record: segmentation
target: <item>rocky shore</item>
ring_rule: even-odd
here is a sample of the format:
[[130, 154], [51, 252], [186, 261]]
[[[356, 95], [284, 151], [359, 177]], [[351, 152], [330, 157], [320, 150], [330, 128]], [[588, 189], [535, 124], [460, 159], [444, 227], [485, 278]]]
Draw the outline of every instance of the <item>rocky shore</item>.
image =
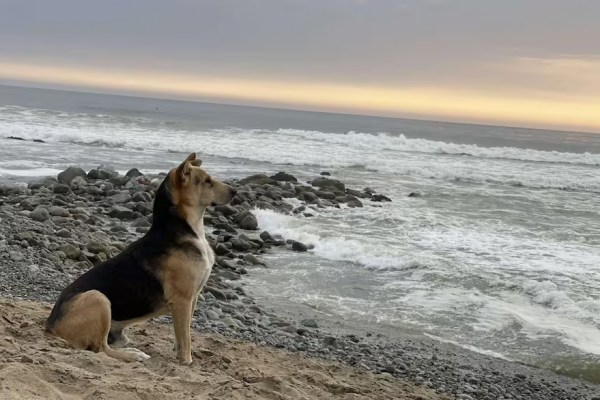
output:
[[[336, 206], [342, 213], [346, 207], [377, 207], [379, 202], [392, 200], [367, 188], [355, 191], [326, 173], [306, 183], [298, 182], [294, 176], [281, 172], [272, 176], [255, 175], [229, 183], [239, 191], [230, 205], [208, 209], [204, 219], [207, 236], [217, 255], [212, 275], [198, 304], [193, 324], [194, 329], [252, 342], [262, 346], [280, 348], [309, 357], [329, 359], [389, 377], [401, 377], [417, 385], [460, 399], [575, 399], [600, 400], [600, 390], [596, 385], [528, 367], [470, 353], [455, 347], [413, 337], [392, 338], [372, 326], [370, 330], [339, 321], [339, 327], [312, 314], [301, 318], [296, 313], [286, 313], [269, 306], [257, 303], [244, 283], [244, 276], [256, 268], [269, 268], [262, 256], [275, 247], [301, 252], [311, 251], [308, 244], [286, 240], [261, 230], [251, 210], [263, 208], [310, 218], [312, 209]], [[48, 178], [22, 186], [0, 186], [0, 297], [53, 302], [64, 287], [87, 269], [115, 255], [146, 232], [152, 224], [152, 199], [164, 175], [148, 176], [134, 168], [122, 176], [109, 166], [102, 165], [88, 172], [76, 167], [70, 167], [55, 178]], [[169, 317], [160, 317], [157, 322], [167, 322]]]

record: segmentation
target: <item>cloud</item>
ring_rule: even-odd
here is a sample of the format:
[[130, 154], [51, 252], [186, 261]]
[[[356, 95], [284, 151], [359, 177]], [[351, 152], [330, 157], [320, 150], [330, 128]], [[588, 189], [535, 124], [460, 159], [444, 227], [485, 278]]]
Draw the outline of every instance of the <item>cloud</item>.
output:
[[188, 98], [221, 100], [225, 102], [276, 105], [297, 108], [363, 113], [378, 115], [416, 116], [475, 121], [493, 121], [505, 124], [519, 122], [540, 126], [573, 127], [600, 131], [600, 96], [580, 97], [577, 102], [557, 98], [492, 95], [462, 90], [455, 90], [431, 87], [408, 88], [299, 82], [270, 80], [216, 78], [211, 76], [179, 75], [138, 71], [99, 70], [7, 63], [0, 63], [0, 78], [58, 84], [149, 94], [169, 97], [178, 96]]

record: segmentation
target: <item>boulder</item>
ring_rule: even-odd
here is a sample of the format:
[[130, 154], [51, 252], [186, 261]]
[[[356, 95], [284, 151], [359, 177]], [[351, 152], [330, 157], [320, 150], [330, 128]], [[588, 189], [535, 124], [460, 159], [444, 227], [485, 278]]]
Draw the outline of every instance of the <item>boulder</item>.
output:
[[250, 230], [254, 230], [258, 228], [258, 223], [256, 217], [249, 211], [245, 211], [238, 214], [233, 218], [241, 229]]
[[275, 241], [275, 240], [272, 235], [268, 232], [267, 231], [263, 231], [260, 235], [260, 238], [265, 242], [270, 242]]
[[296, 241], [295, 240], [292, 244], [292, 250], [296, 252], [304, 252], [308, 251], [308, 246], [300, 242]]
[[84, 170], [79, 167], [74, 166], [70, 166], [64, 171], [58, 174], [57, 179], [58, 177], [58, 182], [63, 183], [68, 185], [77, 177], [81, 177], [85, 179], [87, 175]]
[[345, 191], [345, 184], [339, 181], [339, 180], [328, 178], [317, 178], [311, 182], [312, 185], [319, 188], [330, 187], [334, 187], [340, 190], [341, 191]]
[[297, 182], [298, 180], [293, 175], [283, 172], [278, 172], [278, 173], [270, 177], [272, 179], [276, 181], [283, 182]]

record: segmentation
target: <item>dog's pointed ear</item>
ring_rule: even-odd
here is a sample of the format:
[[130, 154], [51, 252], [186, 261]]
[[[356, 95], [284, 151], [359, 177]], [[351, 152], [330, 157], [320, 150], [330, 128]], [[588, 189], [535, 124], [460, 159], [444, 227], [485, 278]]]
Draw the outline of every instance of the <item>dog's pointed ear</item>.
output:
[[189, 155], [183, 163], [178, 166], [176, 173], [179, 178], [183, 183], [187, 183], [190, 177], [191, 168], [190, 168], [192, 164], [196, 159], [196, 153], [194, 152]]
[[194, 166], [199, 167], [202, 165], [202, 161], [201, 159], [197, 159], [193, 161], [190, 163]]

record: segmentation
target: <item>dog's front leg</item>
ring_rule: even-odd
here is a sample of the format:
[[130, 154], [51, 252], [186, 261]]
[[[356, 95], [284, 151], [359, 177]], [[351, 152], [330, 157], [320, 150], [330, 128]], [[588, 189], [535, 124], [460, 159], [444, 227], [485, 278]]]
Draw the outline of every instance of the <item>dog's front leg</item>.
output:
[[[193, 321], [195, 311], [197, 306], [198, 296], [197, 294], [192, 301], [191, 314], [191, 321]], [[176, 337], [175, 337], [173, 349], [176, 352], [180, 351], [179, 350], [179, 344]]]
[[192, 301], [179, 300], [181, 301], [174, 301], [171, 305], [171, 312], [173, 320], [175, 335], [175, 346], [177, 350], [177, 359], [184, 364], [191, 364], [192, 360], [191, 355], [191, 340], [190, 333]]

